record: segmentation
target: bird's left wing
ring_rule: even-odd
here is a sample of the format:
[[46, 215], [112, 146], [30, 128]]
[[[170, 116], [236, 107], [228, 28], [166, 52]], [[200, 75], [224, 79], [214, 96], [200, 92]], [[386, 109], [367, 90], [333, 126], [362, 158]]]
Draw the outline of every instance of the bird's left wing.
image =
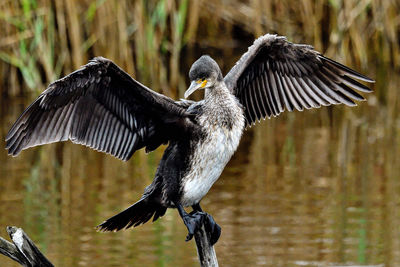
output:
[[325, 57], [308, 45], [294, 44], [287, 41], [285, 37], [267, 34], [257, 39], [254, 43], [224, 78], [225, 84], [238, 99], [245, 108], [246, 125], [248, 126], [263, 118], [277, 116], [286, 109], [290, 111], [307, 109], [341, 103], [351, 106], [355, 105], [352, 99], [361, 101], [365, 99], [353, 90], [354, 89], [364, 92], [369, 92], [373, 91], [355, 80], [375, 82], [369, 78], [337, 62]]
[[6, 138], [6, 146], [9, 154], [16, 156], [21, 150], [38, 145], [69, 140], [75, 143], [82, 144], [99, 151], [108, 153], [123, 160], [128, 160], [136, 150], [146, 146], [146, 151], [151, 151], [179, 135], [185, 125], [187, 114], [185, 105], [153, 91], [136, 81], [111, 61], [104, 58], [99, 57], [92, 60], [80, 69], [53, 83], [24, 111], [11, 128]]

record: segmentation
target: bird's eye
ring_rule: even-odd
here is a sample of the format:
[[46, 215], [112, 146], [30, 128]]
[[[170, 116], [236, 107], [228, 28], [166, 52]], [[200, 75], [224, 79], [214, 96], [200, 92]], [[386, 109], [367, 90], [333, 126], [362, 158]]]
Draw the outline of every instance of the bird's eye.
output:
[[201, 83], [205, 81], [205, 78], [200, 78], [198, 79], [197, 79], [196, 83], [200, 84]]

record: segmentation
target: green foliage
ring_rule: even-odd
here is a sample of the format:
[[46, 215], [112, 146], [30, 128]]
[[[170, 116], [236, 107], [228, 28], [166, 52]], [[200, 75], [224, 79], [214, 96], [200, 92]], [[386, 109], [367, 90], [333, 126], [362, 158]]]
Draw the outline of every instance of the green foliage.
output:
[[46, 84], [72, 71], [86, 62], [92, 55], [109, 57], [132, 74], [137, 74], [139, 79], [156, 90], [163, 89], [172, 96], [176, 95], [185, 83], [179, 80], [180, 65], [186, 62], [182, 52], [183, 47], [206, 43], [210, 46], [229, 52], [232, 48], [233, 38], [241, 38], [236, 32], [234, 37], [231, 33], [234, 27], [255, 36], [268, 32], [275, 32], [288, 36], [290, 40], [313, 44], [317, 49], [338, 60], [355, 62], [365, 68], [370, 65], [372, 59], [388, 63], [398, 67], [400, 63], [399, 42], [399, 20], [400, 6], [394, 1], [365, 0], [357, 1], [326, 0], [322, 1], [305, 0], [294, 3], [289, 0], [255, 1], [245, 2], [237, 0], [230, 1], [228, 6], [224, 0], [206, 1], [171, 0], [149, 1], [86, 0], [80, 1], [20, 0], [19, 2], [7, 0], [0, 4], [0, 30], [2, 34], [0, 38], [0, 91], [11, 94], [21, 87], [25, 90], [43, 90]]

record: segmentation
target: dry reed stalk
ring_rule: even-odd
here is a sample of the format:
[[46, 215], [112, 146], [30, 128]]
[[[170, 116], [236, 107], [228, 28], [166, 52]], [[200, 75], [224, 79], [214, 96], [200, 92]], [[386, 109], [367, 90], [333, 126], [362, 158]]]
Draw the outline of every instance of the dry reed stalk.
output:
[[[289, 0], [274, 0], [268, 1], [256, 0], [246, 1], [232, 0], [228, 6], [224, 0], [207, 1], [167, 0], [158, 1], [98, 0], [67, 1], [33, 0], [12, 1], [7, 0], [0, 2], [0, 30], [3, 34], [0, 38], [0, 92], [7, 94], [17, 94], [22, 86], [23, 91], [42, 90], [46, 84], [86, 63], [89, 58], [101, 55], [110, 58], [144, 83], [157, 90], [162, 90], [174, 97], [186, 84], [179, 75], [181, 62], [194, 60], [183, 56], [181, 51], [185, 44], [199, 44], [209, 46], [221, 51], [233, 48], [234, 39], [240, 39], [245, 32], [256, 37], [267, 32], [274, 32], [284, 35], [295, 42], [311, 43], [319, 50], [343, 62], [355, 62], [365, 68], [371, 64], [372, 59], [377, 59], [381, 62], [396, 67], [400, 66], [399, 30], [400, 22], [400, 6], [396, 0], [367, 0], [355, 1], [325, 0], [321, 1], [303, 0], [295, 3]], [[19, 73], [13, 76], [7, 73]]]

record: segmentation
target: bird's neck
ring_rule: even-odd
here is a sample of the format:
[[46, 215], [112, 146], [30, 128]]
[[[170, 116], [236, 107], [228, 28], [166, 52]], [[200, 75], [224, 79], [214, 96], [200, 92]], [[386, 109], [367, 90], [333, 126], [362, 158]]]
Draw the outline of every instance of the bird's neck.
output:
[[207, 88], [205, 91], [205, 94], [204, 98], [206, 102], [218, 102], [228, 100], [230, 99], [232, 95], [231, 94], [227, 87], [225, 86], [224, 82], [216, 82], [214, 86], [210, 89], [211, 88]]
[[[239, 104], [234, 95], [232, 95], [228, 88], [227, 88], [223, 82], [215, 84], [212, 89], [206, 89], [205, 93], [204, 102], [204, 110], [207, 117], [207, 123], [218, 125], [230, 128], [235, 124], [243, 120], [242, 110]], [[239, 128], [243, 128], [243, 127], [239, 125]]]

